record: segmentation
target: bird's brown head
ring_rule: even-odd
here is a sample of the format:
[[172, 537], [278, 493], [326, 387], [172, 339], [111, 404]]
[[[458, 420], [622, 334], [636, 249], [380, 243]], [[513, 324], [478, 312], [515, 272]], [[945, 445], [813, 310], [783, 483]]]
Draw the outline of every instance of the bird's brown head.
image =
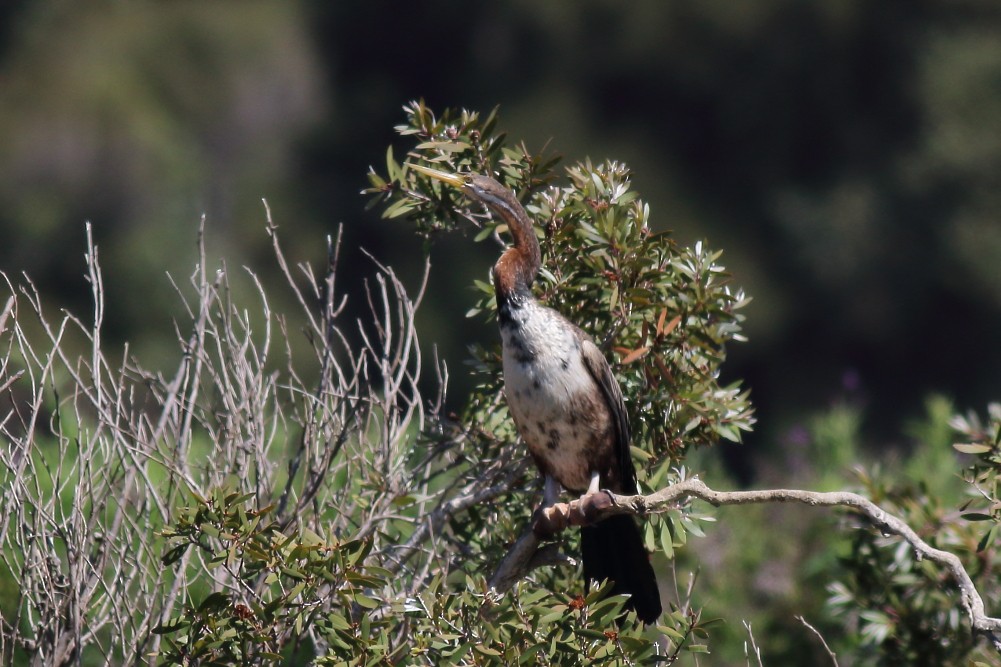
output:
[[470, 173], [462, 174], [446, 172], [415, 164], [408, 164], [409, 168], [459, 189], [468, 197], [485, 205], [507, 225], [514, 242], [514, 247], [505, 252], [495, 265], [495, 286], [498, 292], [527, 290], [531, 285], [541, 265], [541, 253], [531, 220], [514, 193], [492, 177]]

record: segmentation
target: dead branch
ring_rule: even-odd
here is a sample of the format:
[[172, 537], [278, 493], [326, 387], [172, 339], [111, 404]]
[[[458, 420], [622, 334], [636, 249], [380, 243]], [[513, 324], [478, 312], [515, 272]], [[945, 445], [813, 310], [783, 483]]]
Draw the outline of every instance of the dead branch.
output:
[[[791, 489], [774, 489], [743, 491], [716, 491], [697, 478], [690, 478], [647, 495], [621, 496], [608, 492], [586, 495], [569, 503], [558, 504], [546, 512], [544, 521], [537, 520], [535, 530], [542, 524], [547, 533], [555, 533], [569, 525], [586, 525], [617, 514], [650, 515], [675, 509], [693, 499], [700, 499], [714, 506], [793, 502], [811, 506], [846, 507], [867, 518], [872, 527], [887, 535], [892, 534], [903, 538], [912, 548], [917, 559], [927, 559], [946, 568], [954, 580], [974, 632], [987, 638], [996, 650], [1001, 654], [1001, 619], [986, 614], [983, 600], [961, 561], [955, 554], [933, 547], [926, 542], [906, 523], [861, 495], [850, 492], [819, 492]], [[537, 566], [535, 558], [541, 543], [530, 526], [505, 557], [489, 582], [496, 594], [502, 594]]]
[[830, 658], [834, 667], [839, 667], [836, 655], [834, 651], [830, 647], [821, 633], [802, 616], [798, 614], [795, 618], [809, 630], [819, 641], [822, 645], [825, 651]]
[[[257, 592], [230, 567], [213, 567], [201, 550], [188, 551], [172, 568], [163, 568], [159, 534], [192, 498], [231, 483], [253, 496], [257, 507], [277, 506], [276, 517], [291, 533], [305, 527], [317, 534], [347, 536], [362, 531], [382, 555], [399, 546], [392, 525], [417, 522], [440, 505], [444, 508], [421, 534], [429, 544], [439, 537], [442, 519], [492, 497], [505, 469], [463, 488], [472, 494], [469, 501], [444, 496], [431, 467], [409, 468], [415, 432], [424, 431], [427, 406], [419, 388], [423, 369], [415, 318], [427, 277], [413, 298], [392, 270], [379, 264], [358, 295], [367, 305], [349, 322], [340, 321], [348, 298], [334, 290], [339, 240], [329, 239], [325, 266], [319, 271], [285, 262], [269, 212], [268, 226], [285, 289], [302, 312], [276, 313], [264, 281], [248, 268], [245, 272], [259, 302], [249, 309], [236, 300], [224, 262], [214, 271], [207, 264], [203, 221], [198, 233], [198, 263], [185, 286], [172, 281], [187, 315], [174, 323], [179, 355], [177, 365], [161, 371], [147, 370], [125, 350], [110, 350], [102, 335], [105, 283], [89, 227], [86, 263], [94, 309], [91, 317], [47, 313], [40, 293], [26, 276], [16, 281], [0, 272], [0, 489], [0, 573], [14, 582], [16, 592], [0, 623], [0, 663], [9, 664], [17, 650], [29, 653], [34, 664], [69, 665], [103, 654], [110, 663], [142, 662], [159, 652], [162, 636], [153, 629], [177, 616], [193, 585], [254, 596]], [[411, 567], [427, 568], [437, 560], [415, 543]], [[296, 341], [304, 342], [313, 358], [298, 359]], [[413, 504], [400, 511], [400, 496], [413, 495]]]

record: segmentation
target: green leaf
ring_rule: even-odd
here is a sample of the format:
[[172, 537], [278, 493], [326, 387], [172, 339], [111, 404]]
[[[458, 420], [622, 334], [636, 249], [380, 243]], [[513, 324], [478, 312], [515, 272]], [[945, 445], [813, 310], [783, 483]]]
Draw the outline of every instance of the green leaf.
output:
[[164, 565], [172, 565], [181, 559], [188, 549], [189, 545], [186, 543], [174, 547], [165, 553], [161, 560]]
[[469, 144], [461, 142], [433, 141], [429, 141], [417, 145], [416, 150], [424, 150], [431, 149], [436, 151], [449, 152], [461, 152], [472, 148]]
[[327, 620], [333, 629], [346, 631], [350, 630], [351, 626], [343, 616], [332, 611], [327, 617]]
[[409, 200], [400, 200], [386, 209], [383, 213], [383, 218], [390, 219], [400, 217], [409, 213], [414, 210], [414, 206]]
[[152, 630], [153, 633], [162, 635], [177, 632], [185, 628], [190, 626], [190, 621], [180, 617], [173, 618], [158, 626]]
[[353, 601], [363, 608], [370, 609], [374, 609], [380, 607], [380, 602], [362, 593], [354, 593], [351, 597]]
[[669, 558], [674, 558], [673, 537], [670, 529], [670, 525], [669, 521], [664, 521], [661, 526], [660, 539], [660, 543], [661, 551]]
[[198, 607], [198, 612], [213, 611], [217, 611], [230, 605], [230, 595], [224, 592], [218, 591], [207, 596]]
[[993, 448], [989, 445], [974, 443], [957, 443], [952, 446], [960, 452], [970, 454], [981, 454], [990, 452]]
[[218, 538], [220, 535], [220, 530], [213, 525], [209, 523], [202, 523], [199, 527], [200, 530], [207, 535]]
[[997, 526], [993, 526], [984, 534], [978, 543], [977, 552], [981, 553], [985, 551], [989, 545], [993, 542], [995, 534], [997, 530]]
[[401, 178], [401, 170], [399, 165], [394, 159], [392, 146], [391, 145], [387, 148], [386, 159], [387, 173], [390, 181], [395, 182], [399, 181]]

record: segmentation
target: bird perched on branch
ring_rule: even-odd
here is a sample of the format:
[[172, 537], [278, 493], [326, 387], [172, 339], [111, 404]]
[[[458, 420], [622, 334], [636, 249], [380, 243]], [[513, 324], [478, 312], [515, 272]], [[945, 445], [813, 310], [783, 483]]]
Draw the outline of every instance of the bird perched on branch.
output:
[[[582, 330], [554, 310], [543, 305], [532, 295], [531, 287], [541, 267], [541, 251], [531, 220], [513, 192], [489, 176], [473, 174], [453, 174], [412, 164], [410, 168], [455, 187], [471, 199], [482, 204], [506, 223], [514, 244], [504, 251], [492, 269], [503, 352], [504, 387], [508, 405], [520, 434], [544, 478], [543, 510], [557, 503], [561, 486], [572, 492], [591, 495], [605, 488], [619, 494], [636, 494], [637, 486], [630, 450], [630, 429], [620, 389], [608, 363], [597, 346]], [[584, 577], [589, 581], [613, 580], [612, 594], [629, 594], [628, 608], [634, 608], [642, 622], [653, 623], [662, 613], [658, 585], [638, 527], [630, 515], [616, 515], [582, 528], [581, 543]]]

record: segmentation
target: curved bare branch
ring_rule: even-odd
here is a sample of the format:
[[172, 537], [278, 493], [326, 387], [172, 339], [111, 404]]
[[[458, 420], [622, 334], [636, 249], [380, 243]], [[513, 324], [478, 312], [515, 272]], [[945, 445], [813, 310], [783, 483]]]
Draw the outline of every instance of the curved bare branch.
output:
[[[605, 491], [585, 496], [565, 504], [558, 504], [545, 513], [543, 522], [547, 532], [557, 532], [569, 525], [586, 525], [616, 514], [629, 514], [643, 516], [665, 512], [696, 498], [715, 506], [794, 502], [812, 506], [847, 507], [867, 518], [872, 526], [884, 533], [900, 536], [913, 548], [916, 559], [927, 559], [944, 567], [951, 575], [959, 591], [962, 604], [976, 633], [985, 636], [1001, 654], [1001, 618], [987, 616], [983, 599], [961, 561], [955, 554], [931, 546], [902, 520], [861, 495], [847, 491], [821, 492], [793, 489], [773, 489], [742, 491], [716, 491], [697, 478], [689, 478], [647, 495], [620, 496]], [[491, 588], [498, 594], [504, 593], [536, 566], [534, 558], [542, 542], [529, 527], [511, 549], [490, 580]]]

